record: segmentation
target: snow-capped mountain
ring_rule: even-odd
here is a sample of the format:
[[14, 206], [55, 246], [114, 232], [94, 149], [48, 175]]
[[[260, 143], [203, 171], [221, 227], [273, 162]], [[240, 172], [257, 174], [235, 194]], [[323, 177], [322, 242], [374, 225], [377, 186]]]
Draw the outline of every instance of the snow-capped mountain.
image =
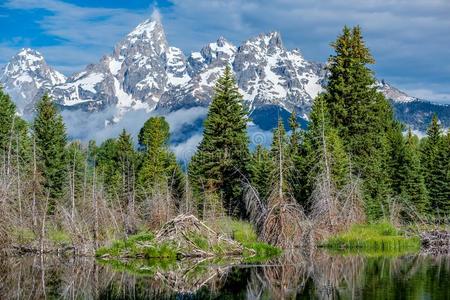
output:
[[140, 24], [121, 41], [116, 45], [112, 54], [103, 57], [98, 64], [87, 66], [85, 70], [72, 76], [64, 83], [53, 87], [49, 92], [58, 104], [64, 107], [80, 108], [90, 111], [94, 111], [113, 106], [118, 107], [119, 115], [128, 110], [145, 109], [149, 111], [153, 110], [164, 92], [185, 83], [190, 80], [187, 70], [186, 60], [181, 50], [174, 47], [169, 47], [165, 35], [162, 25], [158, 20], [148, 20]]
[[23, 114], [34, 106], [34, 100], [36, 95], [40, 89], [50, 89], [54, 86], [65, 82], [65, 76], [54, 69], [47, 64], [43, 56], [37, 51], [30, 49], [23, 49], [12, 58], [6, 66], [0, 70], [0, 83], [4, 88], [7, 93], [9, 93], [16, 103], [19, 113]]
[[[66, 78], [46, 64], [44, 58], [37, 52], [30, 49], [24, 49], [15, 56], [1, 72], [0, 82], [17, 103], [21, 112], [30, 112], [35, 102], [47, 91], [63, 109], [80, 110], [91, 112], [114, 108], [113, 121], [118, 121], [127, 111], [143, 109], [148, 112], [155, 111], [163, 113], [198, 106], [206, 106], [210, 103], [215, 82], [222, 73], [226, 65], [230, 65], [234, 72], [239, 89], [255, 123], [266, 129], [270, 129], [276, 122], [278, 115], [285, 116], [291, 111], [296, 110], [301, 121], [306, 122], [313, 98], [322, 91], [326, 76], [325, 65], [307, 61], [297, 49], [290, 50], [285, 48], [278, 32], [263, 34], [245, 41], [239, 46], [234, 45], [222, 37], [186, 57], [180, 49], [169, 45], [161, 22], [157, 18], [148, 20], [140, 24], [115, 46], [112, 53], [101, 58], [97, 64], [88, 65], [84, 70]], [[378, 81], [377, 88], [393, 101], [395, 109], [401, 103], [402, 112], [399, 116], [404, 121], [408, 105], [421, 101], [402, 92], [384, 81]], [[414, 127], [423, 127], [424, 120], [418, 125], [408, 117], [408, 122]], [[427, 109], [436, 109], [428, 104]], [[432, 113], [427, 112], [422, 116], [428, 116]]]

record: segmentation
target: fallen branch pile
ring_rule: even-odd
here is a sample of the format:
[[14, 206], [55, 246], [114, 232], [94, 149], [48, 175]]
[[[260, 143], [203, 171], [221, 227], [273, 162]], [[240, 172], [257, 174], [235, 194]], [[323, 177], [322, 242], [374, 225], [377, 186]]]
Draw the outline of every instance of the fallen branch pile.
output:
[[253, 251], [244, 247], [239, 243], [222, 235], [217, 233], [210, 228], [194, 216], [192, 215], [180, 215], [164, 224], [163, 226], [158, 232], [155, 239], [155, 243], [169, 243], [177, 248], [177, 255], [183, 257], [210, 257], [217, 256], [217, 254], [224, 256], [231, 256], [242, 255], [244, 250]]
[[426, 253], [435, 255], [442, 254], [450, 254], [450, 231], [443, 231], [435, 230], [428, 232], [424, 232], [420, 234], [422, 246], [422, 251]]

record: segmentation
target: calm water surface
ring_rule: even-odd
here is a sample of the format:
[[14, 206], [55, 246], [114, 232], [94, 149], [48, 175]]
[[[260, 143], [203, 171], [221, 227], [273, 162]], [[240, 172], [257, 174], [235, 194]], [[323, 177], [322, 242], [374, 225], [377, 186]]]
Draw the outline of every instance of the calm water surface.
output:
[[376, 255], [347, 255], [318, 252], [307, 257], [291, 253], [261, 265], [244, 264], [238, 261], [186, 261], [176, 264], [172, 264], [162, 261], [129, 261], [125, 263], [106, 263], [87, 258], [65, 258], [50, 256], [0, 257], [0, 299], [298, 299], [450, 299], [450, 257], [434, 257], [419, 255], [405, 255], [398, 257], [388, 257]]

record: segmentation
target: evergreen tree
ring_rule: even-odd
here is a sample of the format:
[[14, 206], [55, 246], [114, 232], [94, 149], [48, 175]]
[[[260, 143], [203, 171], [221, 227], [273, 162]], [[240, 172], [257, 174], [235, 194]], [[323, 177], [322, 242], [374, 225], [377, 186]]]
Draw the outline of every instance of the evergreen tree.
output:
[[41, 100], [37, 103], [37, 114], [34, 120], [33, 127], [34, 140], [36, 144], [36, 149], [38, 160], [38, 168], [44, 179], [44, 187], [49, 196], [49, 213], [53, 213], [55, 206], [57, 200], [61, 199], [66, 178], [67, 171], [65, 155], [65, 148], [67, 139], [65, 127], [62, 117], [48, 95], [46, 93]]
[[5, 163], [5, 171], [8, 172], [8, 165], [11, 172], [12, 166], [16, 166], [17, 162], [16, 156], [20, 158], [19, 163], [23, 166], [22, 169], [29, 163], [31, 153], [30, 148], [31, 150], [30, 140], [28, 134], [28, 124], [16, 114], [16, 107], [8, 95], [4, 93], [0, 85], [0, 161]]
[[334, 186], [338, 189], [342, 188], [347, 183], [349, 172], [349, 159], [342, 142], [336, 130], [331, 124], [330, 115], [323, 96], [319, 95], [314, 101], [310, 117], [310, 122], [308, 126], [308, 130], [305, 134], [304, 141], [301, 148], [303, 158], [300, 167], [302, 190], [300, 202], [303, 206], [307, 206], [308, 201], [314, 187], [318, 175], [322, 173], [325, 167], [324, 162], [325, 155], [329, 163], [329, 167]]
[[436, 115], [435, 114], [427, 131], [427, 135], [422, 142], [422, 162], [424, 173], [426, 187], [429, 195], [432, 212], [437, 215], [445, 214], [449, 212], [449, 200], [448, 187], [449, 183], [448, 178], [448, 149], [445, 144], [445, 140], [442, 134], [442, 130]]
[[399, 178], [400, 179], [398, 183], [400, 190], [400, 194], [403, 200], [404, 200], [411, 204], [417, 211], [417, 212], [422, 214], [427, 213], [429, 206], [428, 196], [420, 164], [420, 156], [419, 156], [417, 140], [409, 128], [406, 141], [403, 145], [402, 163], [398, 170]]
[[14, 124], [13, 120], [15, 119], [16, 109], [15, 105], [7, 94], [3, 92], [3, 91], [0, 85], [0, 149], [2, 156], [7, 153], [9, 145], [11, 138], [11, 133], [13, 128], [12, 125]]
[[303, 186], [302, 185], [302, 175], [301, 171], [302, 165], [302, 158], [300, 145], [302, 138], [302, 134], [299, 129], [299, 125], [297, 121], [297, 116], [295, 110], [291, 114], [289, 121], [289, 126], [291, 130], [291, 134], [289, 144], [289, 152], [290, 160], [292, 164], [292, 168], [288, 175], [287, 181], [288, 181], [292, 191], [292, 194], [297, 201], [302, 204], [301, 202]]
[[329, 60], [329, 69], [330, 75], [326, 91], [323, 96], [329, 112], [332, 126], [336, 128], [337, 132], [344, 144], [346, 149], [353, 161], [353, 171], [364, 179], [364, 195], [366, 202], [370, 219], [381, 217], [383, 204], [390, 194], [389, 185], [389, 175], [387, 169], [389, 161], [387, 135], [394, 125], [394, 116], [389, 103], [381, 93], [376, 90], [373, 72], [366, 66], [375, 62], [364, 42], [359, 27], [350, 28], [345, 27], [342, 33], [332, 45], [336, 53]]
[[248, 177], [250, 155], [248, 147], [248, 138], [246, 129], [247, 113], [242, 104], [242, 97], [239, 93], [230, 67], [227, 66], [223, 75], [216, 83], [214, 95], [205, 121], [203, 138], [196, 153], [192, 159], [189, 168], [189, 177], [192, 181], [192, 185], [198, 194], [204, 191], [217, 192], [222, 200], [226, 211], [231, 215], [245, 215], [245, 207], [242, 196], [242, 176]]
[[291, 172], [293, 168], [289, 150], [289, 140], [285, 130], [282, 118], [279, 117], [277, 127], [273, 132], [273, 139], [272, 144], [270, 150], [270, 159], [273, 166], [273, 170], [271, 176], [272, 180], [270, 181], [277, 183], [278, 186], [274, 186], [279, 192], [280, 195], [286, 192], [291, 192], [289, 183], [287, 180], [290, 176]]
[[272, 190], [271, 179], [271, 175], [274, 169], [273, 163], [270, 156], [270, 152], [261, 145], [257, 145], [255, 152], [252, 154], [251, 167], [252, 174], [251, 179], [252, 186], [257, 190], [259, 197], [261, 201], [265, 201], [269, 197]]
[[135, 153], [132, 140], [131, 135], [127, 133], [124, 128], [117, 140], [116, 145], [117, 152], [116, 155], [117, 163], [118, 163], [121, 180], [121, 200], [124, 206], [134, 199], [135, 177]]
[[96, 171], [98, 178], [102, 180], [106, 192], [110, 199], [119, 199], [121, 192], [122, 177], [118, 160], [118, 150], [117, 143], [116, 139], [111, 138], [106, 140], [98, 147], [94, 146], [94, 143], [91, 142], [90, 146], [89, 157], [90, 163], [96, 167]]
[[85, 182], [86, 170], [86, 153], [79, 141], [73, 141], [67, 146], [66, 151], [66, 161], [67, 171], [69, 179], [68, 191], [67, 192], [71, 200], [77, 199], [81, 198], [85, 191], [86, 187], [84, 186]]
[[140, 148], [143, 153], [143, 158], [142, 165], [139, 171], [138, 177], [140, 189], [144, 194], [151, 195], [155, 188], [160, 188], [167, 185], [175, 199], [181, 200], [183, 196], [185, 184], [184, 175], [178, 163], [174, 154], [169, 150], [168, 145], [170, 134], [170, 128], [164, 117], [151, 117], [146, 121], [139, 134], [139, 142]]

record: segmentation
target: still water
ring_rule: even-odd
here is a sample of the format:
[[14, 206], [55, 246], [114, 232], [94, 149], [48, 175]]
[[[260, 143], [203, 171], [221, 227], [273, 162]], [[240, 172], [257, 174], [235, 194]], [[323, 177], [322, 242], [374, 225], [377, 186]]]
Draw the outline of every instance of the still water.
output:
[[435, 257], [413, 254], [398, 256], [332, 254], [321, 252], [317, 252], [307, 257], [291, 253], [262, 264], [248, 264], [237, 261], [185, 261], [175, 264], [159, 261], [129, 261], [125, 263], [113, 262], [105, 263], [89, 258], [65, 258], [50, 256], [0, 257], [0, 299], [298, 299], [450, 299], [450, 257]]

